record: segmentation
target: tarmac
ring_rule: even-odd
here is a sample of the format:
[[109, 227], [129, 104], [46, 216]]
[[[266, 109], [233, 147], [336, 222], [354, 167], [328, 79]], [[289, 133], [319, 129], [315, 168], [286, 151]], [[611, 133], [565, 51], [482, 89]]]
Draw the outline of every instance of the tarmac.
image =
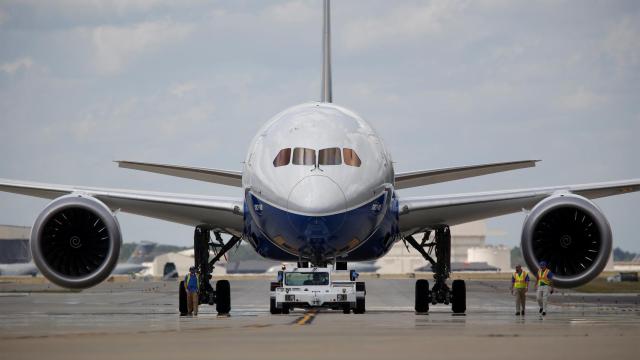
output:
[[508, 291], [508, 282], [493, 280], [472, 280], [467, 282], [467, 313], [462, 316], [452, 314], [449, 306], [433, 305], [429, 314], [417, 314], [413, 311], [414, 279], [367, 279], [367, 313], [360, 315], [329, 311], [297, 310], [287, 315], [270, 315], [268, 309], [269, 278], [237, 278], [232, 280], [232, 310], [229, 317], [218, 317], [213, 306], [201, 305], [198, 317], [179, 317], [177, 313], [177, 283], [152, 281], [108, 282], [81, 292], [60, 291], [51, 285], [4, 283], [0, 280], [0, 359], [194, 359], [420, 359], [428, 358], [521, 359], [637, 359], [640, 352], [640, 294], [581, 294], [568, 292], [552, 295], [548, 316], [539, 316], [532, 291], [528, 299], [526, 316], [515, 316], [514, 300]]

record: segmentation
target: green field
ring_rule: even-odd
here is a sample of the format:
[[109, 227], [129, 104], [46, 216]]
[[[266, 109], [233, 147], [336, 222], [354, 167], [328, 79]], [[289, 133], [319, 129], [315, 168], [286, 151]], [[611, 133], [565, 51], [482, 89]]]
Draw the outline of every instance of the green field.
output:
[[578, 292], [593, 293], [636, 293], [640, 294], [640, 282], [614, 282], [610, 283], [606, 281], [606, 276], [600, 276], [587, 284], [573, 289]]

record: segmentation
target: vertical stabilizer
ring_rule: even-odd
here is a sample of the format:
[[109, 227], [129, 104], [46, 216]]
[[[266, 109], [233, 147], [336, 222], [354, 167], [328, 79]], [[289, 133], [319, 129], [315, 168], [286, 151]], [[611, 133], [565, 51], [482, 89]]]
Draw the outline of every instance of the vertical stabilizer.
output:
[[144, 241], [137, 245], [127, 261], [127, 263], [132, 264], [141, 264], [146, 261], [149, 261], [148, 257], [152, 252], [155, 248], [157, 244], [152, 242]]
[[332, 86], [331, 63], [331, 46], [330, 11], [330, 0], [324, 0], [323, 9], [323, 56], [322, 75], [322, 79], [321, 102], [325, 102], [332, 103]]

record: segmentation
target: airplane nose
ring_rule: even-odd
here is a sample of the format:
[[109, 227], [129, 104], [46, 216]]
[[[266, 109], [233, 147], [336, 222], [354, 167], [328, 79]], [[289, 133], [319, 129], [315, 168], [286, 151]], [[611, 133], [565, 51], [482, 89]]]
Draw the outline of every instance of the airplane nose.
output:
[[344, 193], [338, 184], [328, 177], [323, 175], [311, 175], [302, 179], [294, 186], [289, 195], [288, 200], [288, 210], [300, 213], [318, 215], [342, 212], [346, 210], [346, 198]]

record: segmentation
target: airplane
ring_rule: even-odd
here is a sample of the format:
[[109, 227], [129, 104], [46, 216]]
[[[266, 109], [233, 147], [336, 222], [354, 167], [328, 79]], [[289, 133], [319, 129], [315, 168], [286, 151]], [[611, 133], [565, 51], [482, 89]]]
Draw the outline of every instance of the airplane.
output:
[[[52, 199], [35, 220], [30, 241], [34, 263], [52, 283], [69, 288], [87, 288], [102, 282], [116, 266], [121, 240], [121, 230], [115, 214], [120, 211], [169, 221], [194, 227], [195, 264], [202, 280], [201, 303], [215, 304], [218, 314], [228, 314], [231, 306], [230, 285], [227, 280], [216, 280], [214, 289], [210, 282], [213, 265], [240, 241], [246, 241], [264, 258], [284, 262], [296, 262], [301, 266], [346, 268], [348, 262], [371, 261], [383, 257], [396, 241], [405, 241], [416, 249], [432, 267], [434, 274], [433, 288], [425, 278], [415, 281], [415, 311], [427, 312], [430, 304], [450, 304], [454, 313], [466, 312], [466, 286], [463, 280], [447, 281], [450, 274], [450, 226], [527, 210], [521, 238], [523, 256], [530, 270], [538, 271], [538, 262], [545, 259], [553, 273], [556, 287], [575, 287], [593, 280], [604, 268], [612, 248], [611, 228], [604, 214], [591, 200], [640, 190], [640, 179], [488, 192], [401, 197], [396, 190], [428, 185], [535, 166], [537, 159], [395, 173], [394, 164], [380, 137], [367, 121], [348, 108], [334, 104], [332, 95], [330, 3], [323, 2], [322, 76], [320, 101], [301, 104], [285, 109], [266, 122], [251, 141], [242, 170], [225, 170], [117, 160], [119, 167], [232, 186], [242, 191], [237, 198], [70, 186], [0, 179], [0, 191]], [[418, 233], [426, 233], [420, 240], [413, 237]], [[209, 259], [209, 249], [218, 254]], [[222, 234], [230, 235], [225, 243]]]
[[[146, 265], [143, 265], [144, 257], [153, 251], [156, 245], [155, 243], [142, 241], [134, 250], [126, 262], [122, 263], [117, 263], [110, 275], [119, 275], [136, 274], [148, 268]], [[33, 261], [25, 263], [5, 264], [0, 264], [0, 275], [5, 276], [27, 276], [25, 275], [35, 276], [40, 273], [39, 269]]]
[[141, 272], [146, 269], [148, 269], [147, 265], [143, 264], [146, 260], [146, 258], [155, 248], [157, 244], [153, 242], [147, 241], [143, 241], [138, 244], [126, 262], [118, 263], [114, 269], [111, 274], [114, 275], [127, 275], [136, 274]]

